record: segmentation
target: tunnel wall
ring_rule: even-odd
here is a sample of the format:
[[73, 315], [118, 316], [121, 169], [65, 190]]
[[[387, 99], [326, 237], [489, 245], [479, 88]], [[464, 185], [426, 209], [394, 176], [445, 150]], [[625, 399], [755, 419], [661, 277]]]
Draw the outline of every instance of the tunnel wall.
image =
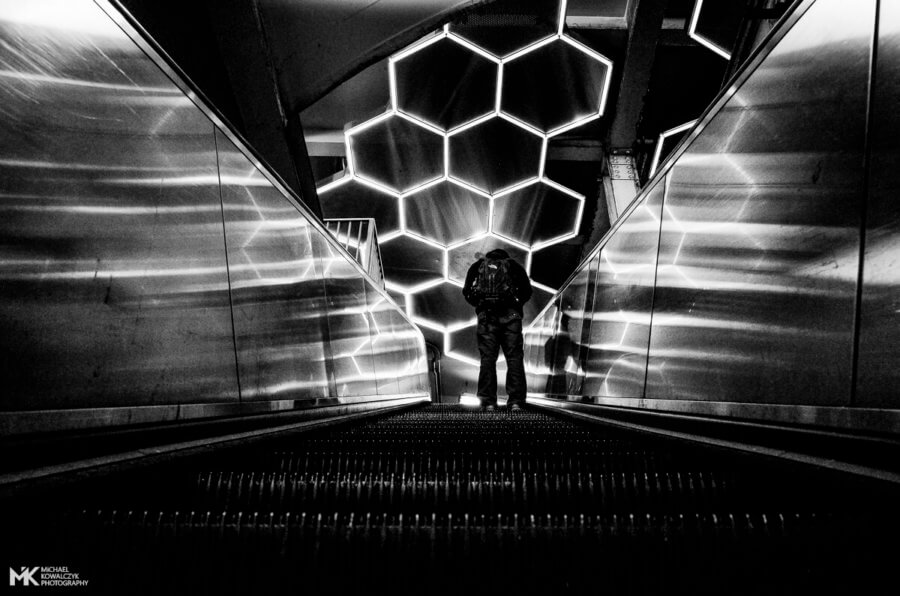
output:
[[428, 393], [424, 337], [327, 232], [140, 32], [110, 3], [86, 0], [35, 2], [5, 2], [0, 9], [0, 239], [0, 432], [5, 434], [234, 415], [343, 404], [423, 399]]
[[802, 1], [723, 92], [627, 211], [525, 333], [530, 396], [554, 405], [577, 402], [890, 433], [900, 433], [900, 354], [894, 347], [900, 321], [900, 232], [897, 105], [900, 100], [900, 13], [896, 2], [868, 0], [849, 6], [838, 0]]

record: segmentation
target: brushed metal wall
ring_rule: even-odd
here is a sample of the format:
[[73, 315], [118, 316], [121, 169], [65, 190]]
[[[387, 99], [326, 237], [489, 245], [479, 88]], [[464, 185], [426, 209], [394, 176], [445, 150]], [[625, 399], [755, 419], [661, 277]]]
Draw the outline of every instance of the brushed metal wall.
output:
[[218, 130], [216, 135], [234, 318], [234, 326], [242, 399], [313, 399], [330, 395], [326, 363], [327, 321], [322, 278], [313, 248], [313, 237], [317, 232], [242, 152]]
[[897, 336], [900, 329], [900, 292], [897, 287], [900, 274], [900, 167], [900, 109], [900, 2], [883, 0], [880, 5], [878, 57], [874, 80], [872, 144], [863, 277], [863, 298], [860, 321], [858, 390], [856, 404], [862, 406], [900, 408], [900, 353], [897, 349]]
[[164, 404], [238, 399], [213, 125], [93, 2], [78, 1], [41, 8], [40, 3], [4, 2], [0, 14], [0, 282], [0, 345], [4, 410]]
[[647, 369], [653, 291], [655, 279], [665, 179], [660, 179], [647, 191], [640, 206], [629, 213], [619, 227], [617, 234], [606, 243], [599, 253], [599, 270], [594, 298], [588, 309], [591, 315], [584, 393], [590, 395], [603, 395], [617, 397], [642, 397]]
[[[185, 416], [260, 410], [259, 405], [282, 409], [289, 400], [323, 404], [429, 394], [424, 341], [418, 330], [313, 218], [289, 196], [217, 117], [109, 4], [101, 1], [10, 0], [0, 5], [0, 370], [2, 428], [16, 432], [16, 414], [79, 409], [157, 409], [159, 420]], [[78, 415], [79, 426], [93, 424], [89, 417]], [[135, 413], [133, 420], [151, 421], [153, 417]], [[103, 425], [104, 413], [92, 422]]]
[[861, 2], [848, 12], [844, 3], [818, 0], [719, 111], [668, 172], [653, 313], [648, 377], [655, 381], [646, 388], [646, 397], [738, 401], [846, 405], [850, 397], [854, 317], [859, 251], [860, 210], [863, 200], [864, 142], [870, 46], [874, 20], [874, 2]]
[[[850, 407], [900, 407], [896, 391], [900, 365], [891, 341], [897, 328], [898, 238], [897, 111], [900, 96], [900, 9], [897, 2], [882, 2], [875, 78], [870, 196], [866, 197], [866, 137], [877, 1], [856, 2], [851, 10], [839, 0], [807, 0], [797, 8], [782, 31], [711, 108], [679, 152], [668, 162], [582, 268], [587, 271], [599, 265], [592, 304], [586, 304], [581, 366], [585, 376], [581, 386], [530, 387], [532, 395], [622, 405], [728, 414], [730, 405], [766, 406], [752, 410], [742, 406], [741, 414], [817, 423], [822, 419], [815, 408], [833, 413]], [[571, 337], [572, 323], [551, 307], [528, 330], [530, 344], [547, 343], [548, 327], [555, 337]], [[560, 375], [560, 360], [547, 370], [548, 360], [533, 350], [528, 359], [529, 368], [551, 378]], [[559, 302], [581, 285], [580, 272], [559, 292]], [[854, 388], [854, 365], [858, 353], [858, 384]], [[900, 431], [900, 417], [885, 426]]]

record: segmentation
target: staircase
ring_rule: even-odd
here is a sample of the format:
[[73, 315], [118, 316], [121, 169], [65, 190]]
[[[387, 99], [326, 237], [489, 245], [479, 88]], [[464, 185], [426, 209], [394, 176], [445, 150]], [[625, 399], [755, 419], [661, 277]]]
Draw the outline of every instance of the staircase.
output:
[[[82, 570], [102, 593], [331, 594], [383, 592], [418, 594], [543, 593], [742, 594], [877, 593], [878, 578], [888, 572], [893, 555], [880, 541], [897, 537], [896, 493], [882, 485], [803, 467], [602, 426], [577, 423], [535, 411], [485, 413], [457, 406], [431, 406], [357, 425], [299, 435], [258, 448], [219, 453], [207, 459], [141, 473], [121, 474], [73, 494], [57, 511], [44, 510], [45, 536], [57, 536], [58, 560]], [[33, 524], [18, 529], [46, 559], [47, 541], [36, 541]]]

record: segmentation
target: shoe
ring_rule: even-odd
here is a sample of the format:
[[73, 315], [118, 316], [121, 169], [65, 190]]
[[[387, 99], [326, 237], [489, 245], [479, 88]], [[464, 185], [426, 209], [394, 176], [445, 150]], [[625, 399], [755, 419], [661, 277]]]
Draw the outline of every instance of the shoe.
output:
[[522, 406], [517, 403], [513, 403], [515, 404], [510, 404], [507, 408], [508, 412], [512, 413], [513, 412], [518, 412], [523, 410]]
[[486, 405], [482, 407], [482, 411], [487, 412], [492, 412], [496, 410], [496, 406], [494, 405]]

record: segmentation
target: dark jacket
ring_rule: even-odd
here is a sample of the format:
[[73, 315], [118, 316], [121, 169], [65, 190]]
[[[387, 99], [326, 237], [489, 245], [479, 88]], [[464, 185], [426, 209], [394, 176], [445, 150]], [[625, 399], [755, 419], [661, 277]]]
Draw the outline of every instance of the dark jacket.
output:
[[[527, 274], [523, 268], [502, 249], [495, 249], [485, 255], [490, 258], [504, 258], [509, 259], [509, 272], [515, 291], [513, 302], [508, 304], [493, 306], [493, 311], [499, 308], [510, 308], [522, 315], [522, 307], [531, 297], [533, 290]], [[471, 290], [478, 275], [479, 267], [484, 259], [480, 259], [471, 265], [467, 273], [463, 291], [463, 295], [468, 303], [476, 307], [476, 312], [480, 313], [492, 307], [482, 303], [479, 296]]]

